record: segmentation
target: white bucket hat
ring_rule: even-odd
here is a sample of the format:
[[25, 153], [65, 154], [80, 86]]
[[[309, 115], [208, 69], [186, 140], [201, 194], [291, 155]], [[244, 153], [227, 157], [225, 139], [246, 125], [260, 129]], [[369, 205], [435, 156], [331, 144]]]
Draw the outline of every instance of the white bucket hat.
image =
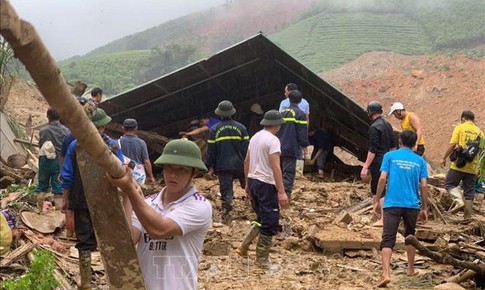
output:
[[396, 102], [391, 106], [389, 115], [392, 115], [394, 111], [399, 110], [403, 110], [405, 109], [403, 104], [399, 102]]

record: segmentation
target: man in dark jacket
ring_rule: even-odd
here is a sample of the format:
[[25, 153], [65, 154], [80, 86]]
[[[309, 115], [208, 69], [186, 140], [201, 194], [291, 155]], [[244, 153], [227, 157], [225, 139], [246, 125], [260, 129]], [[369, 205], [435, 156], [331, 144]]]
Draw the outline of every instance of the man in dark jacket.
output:
[[[50, 187], [57, 203], [59, 203], [62, 192], [62, 188], [59, 179], [60, 169], [59, 156], [61, 149], [63, 140], [66, 135], [70, 133], [69, 129], [68, 129], [59, 122], [60, 118], [56, 110], [50, 107], [47, 111], [47, 117], [50, 122], [39, 131], [39, 143], [40, 149], [38, 179], [38, 184], [36, 190], [39, 209], [42, 210], [43, 199], [47, 196], [43, 193], [47, 193]], [[54, 152], [48, 153], [48, 151], [54, 149]], [[46, 148], [50, 146], [50, 149]]]
[[[396, 141], [393, 135], [393, 130], [391, 124], [382, 117], [383, 110], [382, 109], [382, 105], [376, 101], [370, 101], [367, 107], [366, 112], [371, 122], [369, 129], [369, 148], [366, 160], [361, 171], [361, 178], [366, 179], [370, 170], [371, 180], [371, 192], [375, 200], [376, 197], [377, 186], [380, 175], [380, 169], [384, 154], [391, 150], [394, 150], [397, 146]], [[383, 203], [385, 192], [384, 188], [379, 203], [381, 211], [381, 215], [379, 221], [374, 224], [374, 226], [383, 226]]]
[[221, 101], [214, 113], [221, 117], [221, 121], [217, 124], [210, 128], [208, 143], [208, 156], [206, 164], [209, 169], [210, 176], [215, 172], [219, 178], [222, 207], [222, 222], [226, 224], [230, 223], [233, 197], [233, 179], [238, 178], [243, 187], [245, 183], [244, 178], [244, 162], [249, 142], [249, 137], [246, 127], [240, 123], [233, 120], [231, 117], [236, 111], [230, 101]]
[[289, 202], [291, 199], [291, 194], [294, 184], [296, 169], [296, 162], [298, 157], [301, 156], [301, 147], [304, 151], [305, 159], [309, 159], [310, 157], [307, 152], [307, 146], [309, 145], [308, 134], [308, 122], [305, 114], [298, 106], [302, 99], [302, 94], [298, 90], [294, 90], [289, 93], [288, 97], [290, 104], [289, 108], [284, 109], [281, 113], [285, 121], [280, 130], [278, 131], [277, 136], [280, 140], [281, 144], [281, 160], [284, 186]]

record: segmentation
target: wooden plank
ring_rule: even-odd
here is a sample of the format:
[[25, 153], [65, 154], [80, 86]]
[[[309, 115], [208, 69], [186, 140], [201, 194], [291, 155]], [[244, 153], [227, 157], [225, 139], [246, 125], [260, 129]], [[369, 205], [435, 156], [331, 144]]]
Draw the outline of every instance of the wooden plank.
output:
[[79, 148], [77, 151], [77, 159], [92, 220], [104, 266], [107, 274], [110, 289], [144, 289], [144, 282], [143, 278], [135, 250], [135, 246], [131, 237], [131, 231], [126, 220], [123, 208], [117, 189], [111, 186], [106, 176], [106, 171], [101, 168], [85, 151]]
[[32, 250], [34, 246], [33, 243], [27, 243], [17, 248], [13, 251], [11, 252], [0, 261], [0, 269], [9, 265], [13, 262], [20, 257], [21, 257], [26, 254]]

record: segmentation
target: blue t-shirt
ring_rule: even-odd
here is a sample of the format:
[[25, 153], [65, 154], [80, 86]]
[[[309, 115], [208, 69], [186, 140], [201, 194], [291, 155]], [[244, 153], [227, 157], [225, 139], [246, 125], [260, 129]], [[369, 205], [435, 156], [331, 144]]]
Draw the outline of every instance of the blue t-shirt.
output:
[[[309, 115], [310, 113], [310, 107], [308, 102], [307, 102], [303, 97], [301, 101], [298, 105], [299, 109], [305, 113], [305, 115]], [[290, 106], [289, 98], [285, 98], [285, 99], [281, 101], [279, 109], [280, 112], [286, 109]]]
[[212, 118], [214, 117], [210, 118], [208, 123], [207, 126], [209, 129], [213, 127], [214, 125], [218, 124], [221, 120], [217, 118]]
[[428, 177], [427, 165], [425, 160], [408, 148], [403, 148], [389, 152], [384, 155], [380, 171], [388, 173], [388, 180], [386, 194], [384, 200], [384, 208], [397, 207], [416, 209], [420, 208], [419, 184], [421, 179]]

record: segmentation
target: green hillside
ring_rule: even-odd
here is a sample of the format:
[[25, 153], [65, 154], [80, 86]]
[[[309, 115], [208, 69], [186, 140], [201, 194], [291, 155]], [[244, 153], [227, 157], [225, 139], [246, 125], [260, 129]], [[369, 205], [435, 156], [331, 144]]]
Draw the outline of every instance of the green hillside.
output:
[[108, 93], [115, 93], [132, 88], [139, 84], [134, 77], [139, 69], [148, 65], [148, 61], [150, 54], [150, 50], [141, 50], [137, 51], [129, 51], [90, 57], [79, 57], [70, 59], [59, 63], [62, 72], [65, 79], [70, 80], [81, 80], [88, 84], [101, 87]]
[[[254, 5], [245, 12], [237, 5], [186, 16], [133, 35], [121, 39], [99, 48], [84, 57], [71, 58], [60, 63], [63, 74], [69, 80], [79, 80], [102, 87], [108, 94], [115, 94], [165, 74], [219, 50], [222, 43], [234, 43], [236, 39], [242, 39], [262, 29], [267, 33], [274, 31], [269, 37], [298, 60], [316, 72], [330, 69], [353, 60], [363, 54], [372, 51], [390, 51], [408, 55], [418, 55], [434, 53], [459, 54], [465, 53], [485, 58], [485, 7], [482, 0], [365, 0], [355, 1], [321, 0], [312, 6], [295, 5], [295, 0], [279, 0], [278, 5], [269, 2], [267, 9], [254, 9], [259, 2], [255, 0], [245, 0], [248, 2], [234, 2], [240, 5]], [[298, 7], [292, 15], [292, 19], [281, 17], [284, 5], [291, 7]], [[274, 5], [275, 11], [266, 11]]]
[[279, 33], [274, 34], [270, 38], [308, 67], [315, 71], [325, 70], [350, 61], [367, 52], [378, 50], [383, 51], [391, 51], [409, 55], [425, 54], [431, 52], [432, 45], [425, 32], [416, 22], [396, 14], [381, 15], [369, 13], [339, 13], [333, 14], [321, 13], [304, 20]]

